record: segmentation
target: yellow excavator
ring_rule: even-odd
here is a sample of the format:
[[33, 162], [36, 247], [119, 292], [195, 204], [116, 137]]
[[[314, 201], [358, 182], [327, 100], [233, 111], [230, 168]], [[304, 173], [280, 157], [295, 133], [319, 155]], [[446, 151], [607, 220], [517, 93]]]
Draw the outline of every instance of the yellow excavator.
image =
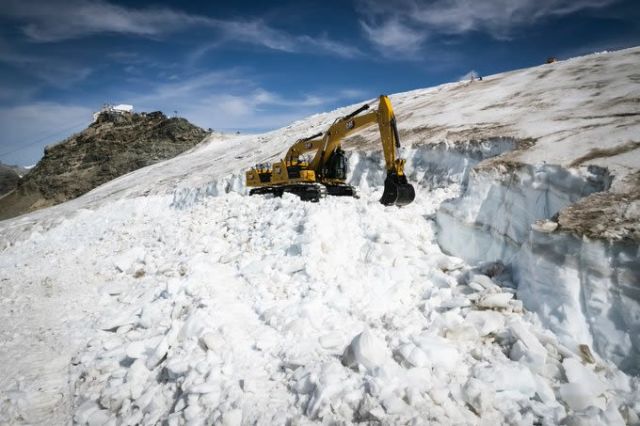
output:
[[[342, 139], [355, 132], [377, 123], [380, 133], [386, 166], [387, 174], [384, 184], [384, 191], [380, 201], [384, 205], [405, 206], [415, 199], [415, 188], [408, 182], [404, 170], [405, 160], [398, 158], [396, 150], [400, 145], [395, 116], [389, 98], [381, 94], [377, 110], [362, 113], [369, 110], [369, 104], [364, 105], [348, 115], [336, 119], [326, 132], [317, 134], [297, 141], [288, 151], [283, 159], [273, 165], [263, 164], [257, 165], [246, 172], [246, 186], [252, 188], [249, 195], [268, 194], [280, 196], [285, 192], [293, 193], [305, 201], [318, 201], [327, 195], [348, 196], [356, 196], [356, 189], [346, 183], [348, 167], [348, 160], [341, 146]], [[308, 159], [303, 158], [308, 155]]]

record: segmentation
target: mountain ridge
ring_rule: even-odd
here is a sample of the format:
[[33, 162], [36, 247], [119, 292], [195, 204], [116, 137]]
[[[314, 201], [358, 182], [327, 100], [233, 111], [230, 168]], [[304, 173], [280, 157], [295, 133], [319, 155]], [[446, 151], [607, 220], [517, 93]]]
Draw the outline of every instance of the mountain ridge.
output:
[[16, 216], [27, 212], [54, 205], [73, 199], [115, 178], [141, 168], [175, 156], [191, 148], [203, 140], [210, 133], [179, 117], [168, 117], [160, 111], [145, 113], [133, 113], [107, 110], [99, 113], [94, 121], [84, 130], [69, 137], [62, 141], [45, 147], [42, 159], [20, 179], [13, 181], [13, 191], [0, 200], [0, 220]]

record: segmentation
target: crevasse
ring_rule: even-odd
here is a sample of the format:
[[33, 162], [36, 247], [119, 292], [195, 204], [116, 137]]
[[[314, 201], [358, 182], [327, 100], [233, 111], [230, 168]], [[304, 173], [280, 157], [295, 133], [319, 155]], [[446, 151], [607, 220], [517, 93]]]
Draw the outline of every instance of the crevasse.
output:
[[544, 164], [536, 166], [522, 165], [513, 170], [500, 167], [478, 167], [470, 173], [468, 184], [459, 198], [445, 202], [437, 212], [438, 241], [443, 250], [460, 257], [471, 263], [500, 261], [509, 267], [518, 294], [527, 309], [537, 312], [543, 323], [559, 335], [564, 344], [575, 347], [581, 344], [588, 344], [601, 356], [614, 362], [627, 373], [637, 374], [640, 370], [640, 304], [638, 246], [635, 242], [593, 240], [558, 230], [553, 231], [533, 226], [536, 221], [550, 219], [564, 208], [590, 194], [608, 189], [612, 178], [605, 169], [592, 166], [582, 170], [565, 168], [555, 165]]

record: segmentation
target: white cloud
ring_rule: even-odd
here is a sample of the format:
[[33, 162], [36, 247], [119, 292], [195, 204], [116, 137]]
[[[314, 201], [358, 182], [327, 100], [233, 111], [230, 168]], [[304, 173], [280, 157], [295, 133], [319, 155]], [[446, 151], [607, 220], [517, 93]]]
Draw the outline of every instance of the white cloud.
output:
[[510, 39], [530, 25], [550, 17], [568, 15], [584, 9], [596, 9], [612, 4], [618, 0], [485, 0], [481, 1], [463, 0], [401, 0], [394, 2], [375, 0], [362, 0], [359, 9], [364, 11], [362, 25], [365, 34], [371, 42], [381, 50], [392, 50], [399, 53], [409, 53], [417, 51], [428, 38], [435, 34], [458, 35], [476, 31], [485, 33], [497, 39]]
[[238, 68], [227, 70], [213, 71], [181, 78], [176, 81], [168, 81], [149, 87], [144, 94], [130, 93], [112, 100], [113, 103], [124, 103], [133, 104], [137, 110], [149, 110], [177, 111], [182, 116], [202, 127], [227, 130], [234, 129], [272, 129], [287, 125], [292, 121], [329, 108], [339, 102], [365, 97], [365, 92], [354, 88], [341, 89], [335, 88], [322, 93], [304, 93], [294, 96], [286, 96], [261, 87], [258, 77]]
[[[59, 88], [66, 88], [74, 84], [87, 78], [94, 70], [90, 67], [77, 65], [67, 58], [53, 58], [45, 53], [39, 55], [27, 54], [16, 51], [15, 47], [0, 38], [0, 62], [9, 65], [37, 78], [42, 81], [47, 83], [52, 86]], [[28, 92], [33, 92], [34, 87], [23, 88], [25, 94]]]
[[3, 131], [0, 147], [0, 154], [4, 154], [0, 160], [6, 163], [14, 163], [23, 165], [34, 164], [42, 155], [44, 146], [64, 139], [73, 133], [86, 127], [92, 120], [92, 109], [83, 106], [62, 104], [50, 102], [38, 102], [34, 103], [0, 108], [0, 127]]
[[334, 41], [329, 39], [326, 35], [320, 37], [314, 38], [304, 35], [296, 37], [299, 44], [303, 50], [307, 50], [307, 48], [315, 49], [346, 58], [360, 57], [364, 54], [355, 46]]
[[384, 53], [387, 52], [400, 53], [404, 55], [409, 55], [417, 52], [426, 38], [427, 34], [415, 29], [401, 23], [399, 17], [396, 17], [385, 21], [378, 25], [368, 24], [364, 21], [359, 21], [368, 39], [372, 41], [376, 47]]
[[206, 23], [206, 18], [186, 14], [163, 8], [131, 9], [98, 0], [80, 0], [52, 1], [38, 0], [27, 2], [16, 0], [6, 0], [1, 13], [6, 16], [26, 20], [27, 24], [23, 28], [24, 33], [34, 41], [45, 42], [50, 42], [76, 38], [99, 33], [119, 33], [146, 36], [157, 36], [175, 31], [191, 25], [196, 25]]
[[522, 26], [526, 26], [549, 17], [567, 15], [584, 9], [605, 7], [617, 0], [495, 0], [479, 2], [471, 2], [467, 0], [442, 0], [428, 5], [412, 0], [410, 14], [416, 21], [445, 33], [456, 34], [472, 31], [479, 31], [486, 32], [496, 38], [508, 38]]
[[43, 57], [3, 52], [0, 52], [0, 62], [8, 64], [20, 69], [25, 72], [54, 87], [61, 88], [68, 88], [79, 82], [84, 80], [92, 74], [93, 70], [91, 67], [79, 66], [63, 60]]
[[219, 39], [201, 48], [201, 54], [224, 43], [233, 42], [247, 43], [285, 52], [312, 52], [329, 54], [347, 57], [361, 55], [360, 51], [355, 47], [332, 40], [325, 36], [315, 38], [307, 35], [296, 35], [273, 28], [260, 19], [244, 20], [222, 20], [206, 16], [190, 14], [167, 8], [152, 7], [136, 9], [113, 4], [103, 0], [34, 0], [27, 2], [20, 0], [6, 0], [0, 10], [0, 15], [26, 22], [22, 29], [25, 35], [34, 42], [54, 42], [107, 33], [130, 35], [157, 38], [164, 37], [169, 34], [197, 27], [209, 28], [216, 33]]

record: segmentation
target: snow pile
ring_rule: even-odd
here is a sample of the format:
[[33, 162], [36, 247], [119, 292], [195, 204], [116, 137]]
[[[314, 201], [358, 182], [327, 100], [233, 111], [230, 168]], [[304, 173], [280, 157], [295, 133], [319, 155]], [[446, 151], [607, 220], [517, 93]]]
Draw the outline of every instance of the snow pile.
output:
[[[461, 260], [440, 253], [431, 222], [421, 219], [423, 214], [433, 214], [441, 201], [456, 194], [454, 188], [423, 192], [414, 204], [399, 210], [378, 205], [379, 191], [365, 192], [362, 199], [331, 198], [312, 205], [287, 196], [281, 199], [246, 197], [233, 193], [205, 199], [188, 209], [160, 208], [172, 201], [168, 198], [149, 200], [144, 206], [138, 201], [120, 207], [130, 213], [99, 211], [102, 222], [78, 220], [49, 232], [59, 242], [69, 234], [103, 235], [92, 247], [98, 253], [119, 253], [112, 257], [77, 258], [76, 270], [91, 268], [105, 281], [99, 288], [100, 311], [86, 333], [87, 345], [73, 359], [75, 422], [95, 425], [114, 418], [126, 424], [151, 424], [165, 419], [170, 424], [219, 422], [225, 424], [381, 421], [385, 423], [424, 421], [441, 424], [486, 422], [556, 423], [568, 417], [590, 416], [615, 425], [634, 420], [639, 410], [639, 383], [603, 360], [585, 364], [582, 355], [563, 346], [506, 290], [485, 274], [470, 270]], [[36, 251], [48, 249], [47, 244], [24, 243]]]

